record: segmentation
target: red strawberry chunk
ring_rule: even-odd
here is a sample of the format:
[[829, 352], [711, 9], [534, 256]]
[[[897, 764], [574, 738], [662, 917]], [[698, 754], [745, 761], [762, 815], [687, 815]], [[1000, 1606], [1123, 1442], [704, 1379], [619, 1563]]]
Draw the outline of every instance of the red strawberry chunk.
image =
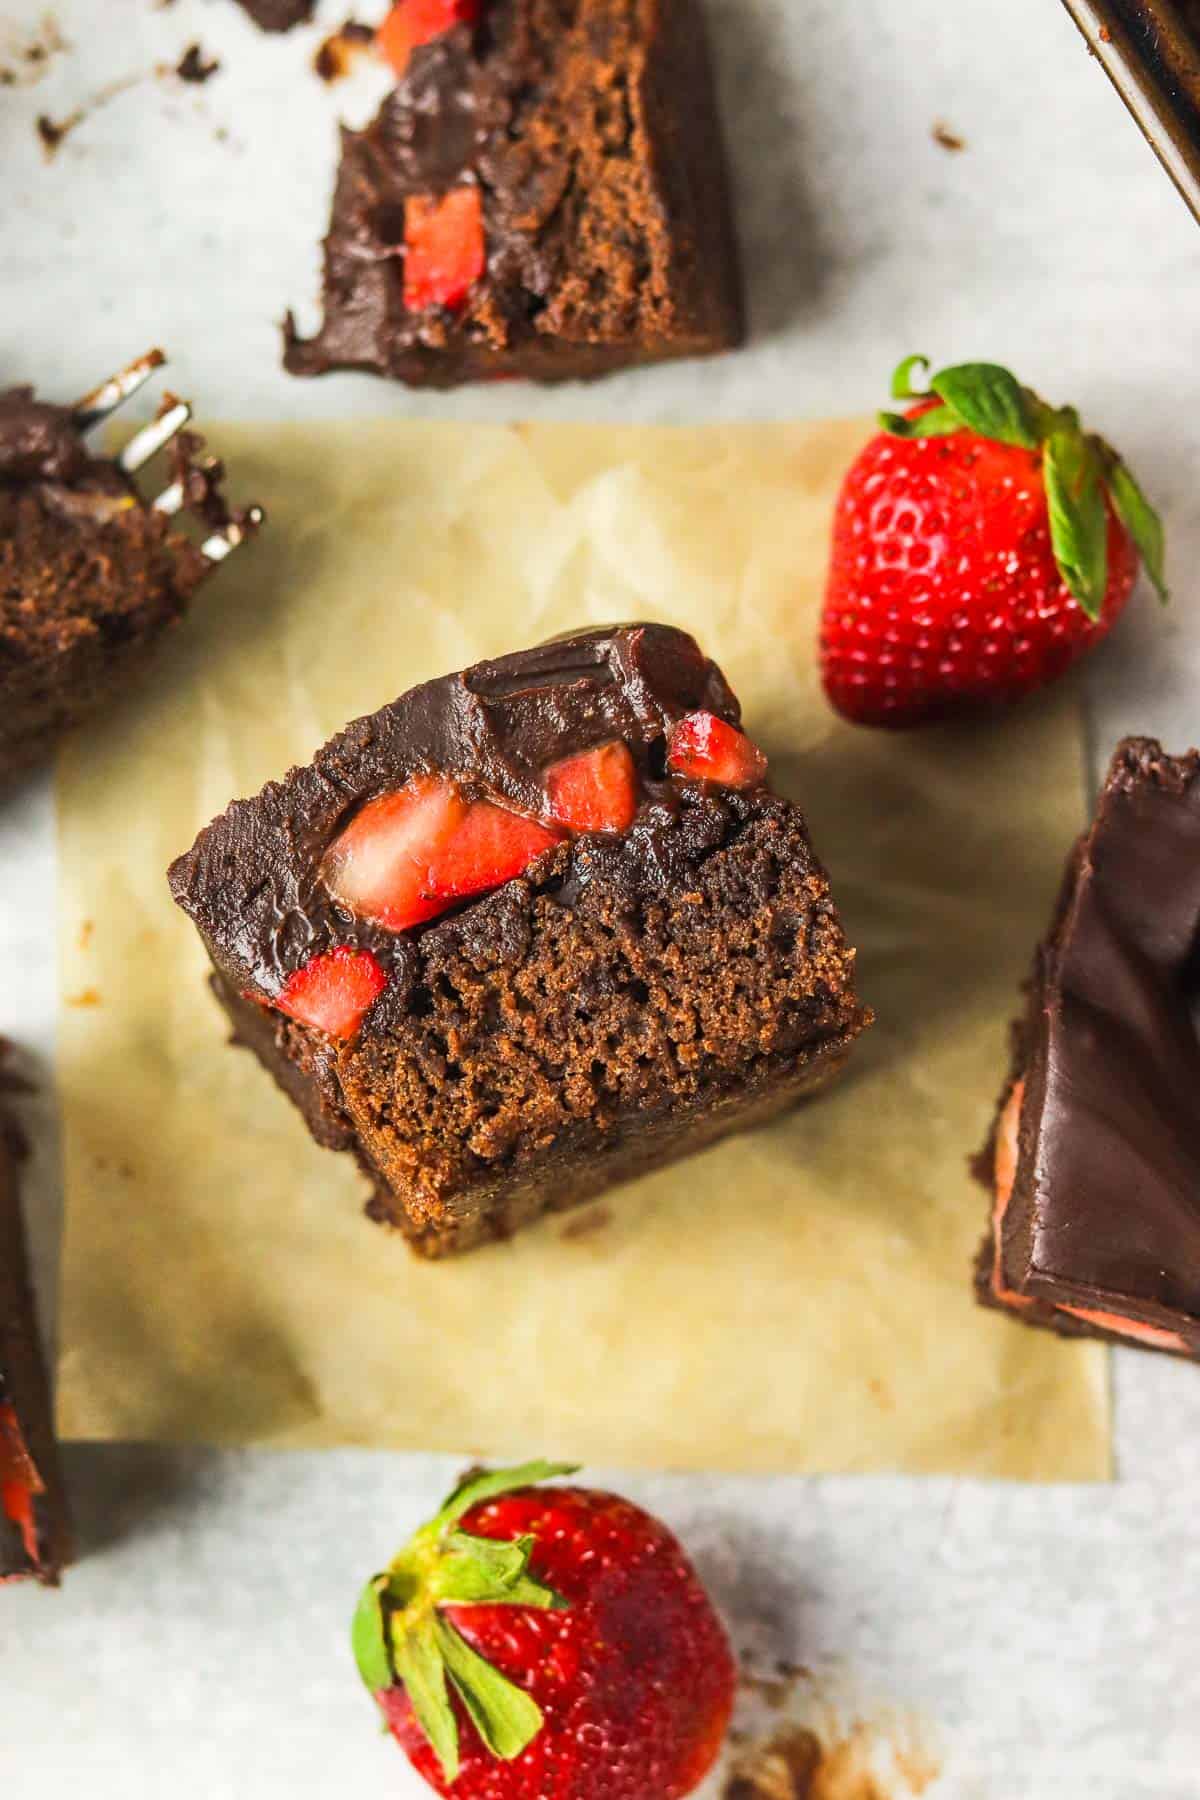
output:
[[559, 761], [547, 771], [546, 782], [552, 818], [575, 832], [624, 831], [632, 824], [638, 805], [636, 774], [633, 758], [626, 744], [617, 740]]
[[411, 311], [420, 311], [436, 304], [453, 310], [462, 307], [472, 286], [484, 272], [486, 256], [481, 193], [476, 185], [466, 185], [452, 190], [439, 200], [420, 195], [410, 197], [405, 204], [405, 243], [404, 304]]
[[429, 867], [429, 891], [440, 902], [439, 911], [450, 901], [487, 891], [523, 873], [536, 857], [562, 840], [560, 832], [483, 799], [470, 803], [461, 822]]
[[479, 16], [481, 0], [397, 0], [376, 34], [377, 47], [382, 57], [392, 65], [398, 75], [403, 75], [414, 49], [450, 30], [459, 23], [473, 24]]
[[0, 1519], [6, 1519], [20, 1530], [25, 1551], [31, 1563], [38, 1564], [39, 1554], [34, 1505], [35, 1494], [45, 1491], [31, 1461], [14, 1407], [8, 1403], [0, 1404]]
[[489, 890], [522, 873], [538, 854], [560, 841], [560, 832], [486, 800], [468, 802], [455, 782], [440, 776], [417, 776], [399, 790], [379, 796], [362, 809], [329, 850], [322, 870], [332, 896], [355, 914], [397, 931], [409, 929], [444, 912], [454, 900]]
[[710, 712], [701, 711], [685, 716], [676, 726], [671, 734], [668, 757], [669, 767], [676, 773], [734, 788], [749, 788], [763, 783], [767, 772], [767, 758], [745, 734]]
[[290, 977], [276, 1003], [278, 1008], [301, 1023], [319, 1028], [337, 1038], [349, 1038], [355, 1035], [367, 1010], [387, 985], [387, 979], [375, 958], [370, 952], [340, 946], [329, 952], [315, 956]]
[[469, 810], [455, 783], [437, 776], [417, 776], [397, 791], [381, 795], [363, 808], [329, 850], [322, 870], [331, 894], [357, 916], [372, 920], [392, 930], [406, 930], [446, 910], [444, 902], [433, 891], [429, 872]]

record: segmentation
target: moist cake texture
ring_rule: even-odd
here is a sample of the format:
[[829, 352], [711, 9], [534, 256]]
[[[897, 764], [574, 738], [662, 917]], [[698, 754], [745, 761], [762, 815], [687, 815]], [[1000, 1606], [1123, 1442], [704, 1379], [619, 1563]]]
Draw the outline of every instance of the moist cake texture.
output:
[[993, 1193], [992, 1218], [976, 1271], [979, 1297], [1031, 1323], [1195, 1357], [1200, 1354], [1200, 1042], [1195, 1015], [1200, 992], [1200, 753], [1169, 757], [1155, 740], [1132, 738], [1118, 746], [1092, 826], [1072, 852], [1050, 934], [1036, 953], [1027, 1014], [1017, 1032], [1013, 1069], [980, 1170]]
[[[91, 455], [67, 408], [39, 402], [27, 386], [0, 393], [0, 782], [47, 757], [65, 732], [114, 696], [136, 674], [162, 633], [185, 613], [191, 597], [213, 565], [164, 513], [148, 508], [114, 460]], [[220, 494], [221, 467], [200, 458], [202, 439], [183, 431], [170, 447], [171, 478], [183, 482], [186, 508], [215, 530], [231, 522]]]
[[297, 375], [353, 367], [432, 387], [510, 375], [545, 380], [596, 376], [628, 364], [715, 352], [738, 343], [743, 335], [741, 289], [721, 138], [701, 12], [691, 0], [458, 0], [443, 7], [445, 29], [405, 44], [400, 82], [365, 132], [345, 131], [330, 230], [325, 243], [324, 324], [314, 339], [301, 339], [289, 314], [284, 362]]
[[229, 808], [171, 868], [171, 889], [209, 945], [216, 992], [236, 1030], [301, 1109], [318, 1142], [354, 1152], [373, 1182], [372, 1215], [398, 1227], [427, 1256], [463, 1250], [769, 1116], [811, 1092], [840, 1068], [867, 1016], [854, 994], [853, 959], [800, 811], [766, 786], [764, 759], [741, 730], [737, 701], [690, 636], [663, 626], [635, 625], [590, 631], [426, 684], [337, 736], [304, 768]]

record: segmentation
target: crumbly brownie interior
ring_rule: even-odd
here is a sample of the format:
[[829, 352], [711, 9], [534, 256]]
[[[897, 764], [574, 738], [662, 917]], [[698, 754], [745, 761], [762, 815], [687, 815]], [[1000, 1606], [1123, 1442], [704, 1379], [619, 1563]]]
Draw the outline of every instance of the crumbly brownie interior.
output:
[[44, 488], [10, 489], [0, 485], [0, 778], [38, 760], [63, 730], [91, 711], [140, 662], [142, 654], [180, 612], [208, 569], [204, 558], [190, 542], [171, 530], [166, 518], [112, 492], [86, 496], [117, 507], [104, 517], [79, 504], [83, 496], [71, 489], [56, 497]]
[[[425, 1255], [443, 1255], [511, 1231], [540, 1212], [575, 1205], [607, 1186], [783, 1109], [834, 1073], [866, 1020], [853, 990], [853, 961], [801, 817], [789, 803], [762, 793], [720, 846], [695, 858], [686, 877], [664, 884], [649, 866], [635, 872], [636, 843], [605, 847], [623, 865], [620, 877], [585, 881], [587, 844], [560, 850], [538, 886], [522, 880], [421, 933], [410, 981], [393, 984], [368, 1016], [360, 1036], [316, 1070], [303, 1109], [320, 1141], [337, 1143], [337, 1121], [352, 1118], [359, 1156], [379, 1184], [373, 1214], [403, 1228]], [[268, 1046], [261, 1008], [235, 1003], [223, 996], [240, 1030], [295, 1099], [296, 1036], [323, 1053], [321, 1035], [278, 1019]]]
[[[475, 32], [462, 26], [421, 47], [369, 130], [345, 135], [332, 228], [326, 243], [326, 324], [317, 338], [303, 343], [289, 326], [286, 366], [298, 374], [335, 366], [371, 367], [413, 382], [448, 383], [486, 373], [514, 357], [513, 371], [542, 379], [593, 374], [652, 356], [697, 354], [738, 342], [742, 330], [737, 258], [702, 23], [688, 0], [496, 0]], [[488, 269], [461, 309], [406, 309], [403, 278], [404, 206], [410, 195], [443, 193], [465, 179], [477, 182], [482, 194]]]

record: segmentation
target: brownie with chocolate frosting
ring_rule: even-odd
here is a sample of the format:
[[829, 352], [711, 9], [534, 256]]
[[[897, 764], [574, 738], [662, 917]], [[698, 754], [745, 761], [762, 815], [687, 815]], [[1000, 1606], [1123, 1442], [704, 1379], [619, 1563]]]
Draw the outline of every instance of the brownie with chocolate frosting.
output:
[[428, 1257], [466, 1249], [767, 1118], [813, 1092], [840, 1068], [868, 1016], [854, 994], [853, 957], [799, 808], [770, 789], [763, 755], [741, 729], [738, 704], [721, 673], [684, 631], [638, 624], [584, 631], [426, 684], [344, 729], [305, 766], [228, 808], [169, 870], [172, 893], [200, 930], [214, 966], [213, 987], [240, 1040], [251, 1048], [301, 1110], [318, 1142], [354, 1152], [374, 1187], [369, 1213], [399, 1228]]
[[1026, 1016], [1017, 1033], [1014, 1065], [980, 1169], [992, 1194], [992, 1218], [976, 1271], [980, 1298], [1030, 1323], [1194, 1357], [1200, 1356], [1200, 899], [1200, 752], [1170, 757], [1155, 740], [1130, 738], [1116, 750], [1094, 821], [1072, 852], [1051, 930], [1036, 953]]
[[[29, 1576], [54, 1586], [71, 1555], [70, 1530], [53, 1434], [51, 1403], [30, 1287], [17, 1178], [17, 1162], [24, 1146], [10, 1118], [0, 1111], [0, 1583]], [[5, 1046], [0, 1042], [0, 1094], [13, 1083]]]
[[743, 338], [741, 283], [722, 144], [701, 10], [694, 0], [446, 0], [432, 36], [429, 5], [416, 5], [410, 25], [402, 2], [380, 36], [402, 70], [398, 84], [365, 131], [346, 131], [325, 253], [324, 325], [313, 339], [300, 337], [290, 314], [286, 326], [285, 366], [301, 376], [337, 369], [363, 369], [419, 386], [443, 387], [510, 375], [546, 381], [594, 377], [632, 364], [719, 352]]
[[[135, 485], [114, 460], [91, 453], [70, 408], [39, 401], [28, 386], [0, 392], [0, 782], [47, 757], [66, 731], [125, 688], [165, 630], [179, 620], [212, 564], [166, 514], [143, 503]], [[170, 448], [172, 478], [182, 483], [185, 507], [214, 530], [232, 520], [220, 495], [221, 466], [201, 457], [202, 439], [182, 431]]]

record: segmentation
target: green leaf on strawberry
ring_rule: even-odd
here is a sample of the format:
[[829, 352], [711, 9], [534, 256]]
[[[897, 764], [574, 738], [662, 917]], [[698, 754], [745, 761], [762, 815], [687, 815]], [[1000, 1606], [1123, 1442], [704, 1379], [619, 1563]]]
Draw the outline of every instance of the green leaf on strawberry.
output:
[[543, 1715], [539, 1706], [524, 1690], [512, 1683], [467, 1644], [466, 1640], [440, 1617], [435, 1617], [434, 1630], [437, 1644], [446, 1672], [482, 1739], [492, 1754], [507, 1762], [519, 1756], [541, 1729]]
[[449, 1783], [456, 1779], [460, 1758], [458, 1725], [450, 1695], [456, 1693], [490, 1752], [506, 1761], [519, 1756], [542, 1727], [542, 1713], [535, 1700], [475, 1652], [441, 1610], [453, 1606], [508, 1606], [547, 1610], [563, 1610], [568, 1603], [554, 1590], [531, 1575], [529, 1566], [536, 1540], [526, 1533], [508, 1541], [480, 1537], [456, 1528], [466, 1513], [481, 1504], [575, 1471], [572, 1465], [537, 1460], [514, 1468], [472, 1474], [454, 1490], [436, 1516], [417, 1532], [386, 1572], [372, 1577], [360, 1596], [352, 1626], [352, 1647], [363, 1682], [377, 1700], [399, 1681]]
[[1044, 445], [1043, 468], [1054, 557], [1066, 585], [1089, 619], [1100, 619], [1108, 578], [1107, 538], [1108, 522], [1097, 456], [1079, 429], [1067, 425], [1053, 432]]
[[1165, 536], [1162, 520], [1123, 461], [1109, 453], [1106, 483], [1110, 499], [1118, 516], [1133, 539], [1147, 573], [1163, 603], [1170, 599], [1165, 577]]
[[950, 366], [930, 376], [928, 390], [913, 386], [914, 371], [931, 367], [927, 358], [912, 354], [901, 361], [891, 379], [892, 398], [926, 403], [907, 415], [884, 410], [877, 417], [888, 434], [915, 441], [969, 431], [987, 440], [1041, 453], [1055, 557], [1062, 580], [1089, 619], [1096, 621], [1102, 612], [1107, 576], [1107, 501], [1132, 540], [1153, 585], [1164, 602], [1168, 597], [1165, 576], [1165, 542], [1162, 521], [1125, 463], [1096, 436], [1084, 432], [1075, 408], [1052, 408], [1002, 365], [980, 362]]
[[981, 436], [1027, 449], [1036, 448], [1038, 440], [1032, 409], [1025, 391], [1007, 369], [992, 363], [971, 363], [945, 369], [932, 377], [931, 388], [969, 429]]
[[392, 1670], [387, 1643], [387, 1629], [381, 1591], [386, 1584], [386, 1576], [375, 1576], [365, 1587], [360, 1597], [352, 1625], [352, 1647], [360, 1674], [369, 1691], [374, 1694], [388, 1687], [392, 1679]]

